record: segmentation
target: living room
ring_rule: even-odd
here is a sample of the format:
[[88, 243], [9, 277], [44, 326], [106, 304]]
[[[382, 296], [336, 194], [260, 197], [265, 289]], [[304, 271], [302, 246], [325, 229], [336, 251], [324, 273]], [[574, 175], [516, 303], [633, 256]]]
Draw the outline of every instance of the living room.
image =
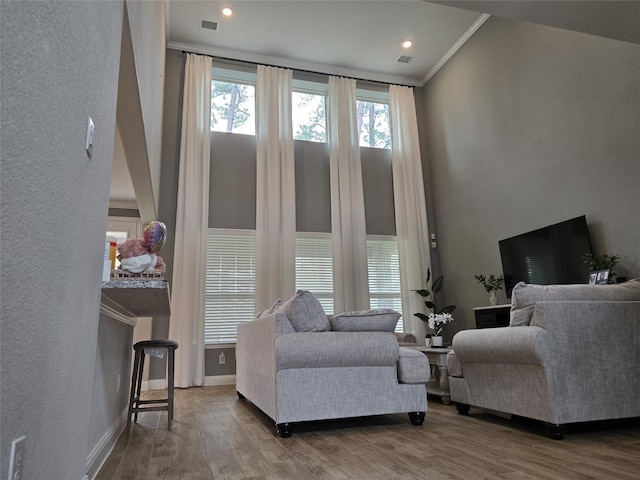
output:
[[[446, 275], [443, 301], [459, 306], [447, 335], [474, 326], [472, 308], [488, 304], [487, 295], [474, 279], [474, 274], [500, 273], [499, 239], [586, 214], [595, 252], [620, 255], [619, 275], [640, 277], [638, 190], [640, 140], [636, 132], [640, 119], [640, 48], [637, 41], [624, 41], [504, 18], [491, 17], [425, 86], [414, 89], [418, 111], [430, 230], [436, 235], [437, 246], [432, 269]], [[96, 353], [99, 274], [87, 281], [87, 271], [98, 272], [106, 222], [113, 143], [123, 11], [121, 2], [94, 2], [78, 8], [20, 7], [16, 4], [2, 7], [3, 196], [2, 241], [2, 476], [6, 476], [11, 440], [25, 434], [30, 478], [83, 478], [88, 453], [97, 445], [91, 426], [92, 379]], [[158, 218], [174, 216], [165, 203], [173, 178], [158, 180], [161, 129], [147, 126], [147, 141], [155, 147], [148, 156], [158, 163], [151, 165]], [[154, 12], [136, 10], [136, 2], [129, 2], [134, 39], [153, 29]], [[83, 148], [87, 115], [94, 115], [98, 134], [92, 159], [88, 161]], [[24, 238], [30, 238], [32, 251], [24, 248]], [[163, 158], [176, 152], [163, 148]], [[33, 90], [47, 92], [46, 96], [33, 95]], [[22, 252], [10, 259], [8, 252]]]

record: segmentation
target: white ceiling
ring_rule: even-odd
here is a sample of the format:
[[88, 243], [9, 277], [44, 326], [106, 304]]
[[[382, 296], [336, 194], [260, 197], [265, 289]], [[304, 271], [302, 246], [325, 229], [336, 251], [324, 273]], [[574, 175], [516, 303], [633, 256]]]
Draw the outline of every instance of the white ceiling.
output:
[[[479, 13], [417, 0], [401, 0], [249, 1], [215, 1], [167, 0], [167, 44], [172, 48], [259, 63], [408, 85], [423, 85], [438, 65], [487, 18]], [[213, 31], [201, 27], [202, 20], [218, 22], [218, 31]], [[233, 15], [227, 18], [221, 14], [223, 7], [232, 7]], [[414, 57], [408, 64], [396, 62], [401, 55]], [[401, 44], [405, 40], [412, 40], [413, 46], [406, 50]]]

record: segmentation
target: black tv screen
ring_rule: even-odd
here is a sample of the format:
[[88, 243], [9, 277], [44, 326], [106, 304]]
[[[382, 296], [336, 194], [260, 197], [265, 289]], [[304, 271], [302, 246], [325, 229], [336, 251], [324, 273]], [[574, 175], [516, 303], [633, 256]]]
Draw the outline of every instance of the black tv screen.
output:
[[505, 287], [508, 299], [513, 288], [520, 281], [532, 284], [548, 285], [553, 284], [574, 284], [587, 283], [589, 271], [589, 266], [584, 263], [583, 255], [592, 252], [585, 215], [576, 218], [542, 228], [499, 241], [499, 246], [503, 268]]

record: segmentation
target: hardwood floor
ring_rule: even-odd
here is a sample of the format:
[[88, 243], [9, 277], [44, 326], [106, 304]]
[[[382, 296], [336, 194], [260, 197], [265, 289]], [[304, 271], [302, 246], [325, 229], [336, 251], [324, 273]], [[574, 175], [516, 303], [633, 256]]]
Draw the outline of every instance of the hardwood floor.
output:
[[151, 479], [209, 480], [228, 479], [324, 479], [328, 480], [367, 479], [458, 479], [465, 480], [488, 479], [532, 480], [559, 479], [640, 479], [640, 422], [636, 420], [604, 425], [590, 424], [570, 429], [562, 442], [549, 439], [540, 425], [534, 422], [513, 421], [472, 408], [469, 416], [459, 416], [452, 405], [443, 405], [437, 399], [429, 401], [429, 409], [423, 426], [412, 427], [406, 414], [402, 414], [355, 419], [297, 424], [292, 438], [280, 439], [272, 421], [246, 400], [238, 400], [234, 386], [176, 389], [175, 414], [171, 432], [166, 431], [166, 412], [147, 412], [139, 415], [139, 424], [132, 424], [130, 435], [123, 434], [96, 478], [100, 480]]

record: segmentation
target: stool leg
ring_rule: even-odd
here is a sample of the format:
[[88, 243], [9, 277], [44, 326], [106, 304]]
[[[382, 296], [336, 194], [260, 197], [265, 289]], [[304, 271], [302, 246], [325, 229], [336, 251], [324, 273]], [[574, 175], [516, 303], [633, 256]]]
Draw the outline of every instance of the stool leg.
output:
[[137, 386], [136, 381], [138, 377], [138, 372], [140, 360], [140, 351], [136, 350], [135, 353], [134, 365], [133, 368], [131, 381], [130, 396], [128, 409], [127, 424], [126, 429], [127, 433], [130, 431], [131, 417], [134, 406], [135, 398], [135, 393]]
[[135, 406], [134, 417], [134, 423], [137, 423], [138, 415], [138, 410], [140, 398], [142, 381], [143, 377], [145, 358], [145, 354], [144, 349], [140, 349], [140, 358], [138, 374], [136, 390]]
[[171, 431], [171, 423], [173, 418], [174, 404], [174, 380], [175, 358], [175, 349], [169, 347], [168, 352], [168, 368], [167, 372], [168, 378], [168, 430]]

